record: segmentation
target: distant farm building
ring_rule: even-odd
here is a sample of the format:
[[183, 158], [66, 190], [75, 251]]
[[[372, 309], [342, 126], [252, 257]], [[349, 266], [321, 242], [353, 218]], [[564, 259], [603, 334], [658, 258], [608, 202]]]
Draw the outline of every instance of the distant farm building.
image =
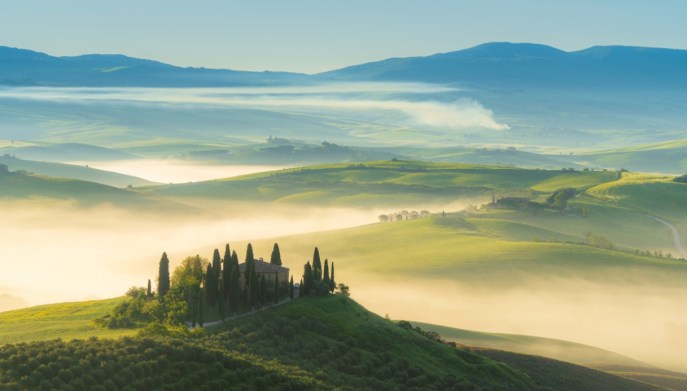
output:
[[[281, 266], [266, 262], [261, 259], [254, 260], [256, 276], [258, 279], [264, 276], [266, 282], [270, 282], [274, 285], [274, 279], [278, 276], [280, 286], [286, 286], [289, 282], [289, 269]], [[246, 263], [244, 262], [239, 267], [241, 289], [245, 289]], [[273, 286], [272, 284], [267, 286]]]

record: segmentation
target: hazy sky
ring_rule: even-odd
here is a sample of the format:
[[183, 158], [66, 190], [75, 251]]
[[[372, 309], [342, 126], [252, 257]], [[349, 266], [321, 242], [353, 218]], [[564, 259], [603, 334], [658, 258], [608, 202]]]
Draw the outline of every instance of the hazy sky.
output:
[[491, 41], [533, 42], [548, 44], [567, 50], [575, 50], [598, 44], [614, 44], [687, 48], [687, 24], [683, 21], [687, 12], [686, 0], [517, 0], [351, 0], [339, 1], [317, 0], [122, 0], [112, 1], [90, 0], [0, 0], [0, 45], [33, 49], [55, 55], [74, 55], [88, 53], [121, 53], [137, 57], [149, 58], [178, 65], [253, 70], [276, 70], [315, 72], [391, 57], [423, 55], [460, 49]]

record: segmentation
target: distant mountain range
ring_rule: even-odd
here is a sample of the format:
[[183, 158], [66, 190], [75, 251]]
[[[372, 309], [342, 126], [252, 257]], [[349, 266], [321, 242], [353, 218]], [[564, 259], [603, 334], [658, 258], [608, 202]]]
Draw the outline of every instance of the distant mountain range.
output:
[[596, 46], [580, 51], [566, 52], [546, 45], [523, 43], [488, 43], [467, 49], [423, 57], [395, 58], [348, 67], [315, 75], [279, 72], [254, 72], [199, 68], [182, 68], [158, 62], [119, 55], [86, 55], [71, 57], [56, 57], [28, 50], [0, 47], [0, 85], [77, 86], [212, 87], [250, 85], [278, 85], [325, 81], [396, 81], [458, 84], [468, 87], [510, 88], [581, 88], [644, 89], [649, 88], [679, 90], [687, 88], [687, 50], [618, 46]]
[[56, 57], [34, 51], [0, 46], [0, 85], [37, 86], [102, 86], [135, 87], [201, 87], [282, 84], [303, 81], [308, 78], [304, 75], [279, 72], [253, 72], [199, 68], [184, 68], [149, 60], [128, 57], [123, 55], [112, 55], [94, 54], [69, 57]]

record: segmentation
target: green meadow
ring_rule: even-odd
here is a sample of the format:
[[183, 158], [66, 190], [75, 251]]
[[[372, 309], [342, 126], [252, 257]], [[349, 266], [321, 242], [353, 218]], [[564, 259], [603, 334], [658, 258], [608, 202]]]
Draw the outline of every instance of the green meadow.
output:
[[46, 340], [59, 338], [64, 340], [81, 339], [92, 337], [113, 338], [135, 334], [135, 330], [125, 329], [114, 329], [94, 328], [91, 322], [95, 319], [103, 316], [114, 309], [124, 298], [115, 298], [113, 299], [43, 305], [11, 311], [0, 312], [0, 344]]

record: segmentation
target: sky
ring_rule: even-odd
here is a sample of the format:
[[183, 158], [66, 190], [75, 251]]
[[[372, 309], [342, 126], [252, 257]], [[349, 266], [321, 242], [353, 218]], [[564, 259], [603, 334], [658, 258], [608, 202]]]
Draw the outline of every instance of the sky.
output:
[[90, 53], [114, 53], [157, 60], [175, 65], [246, 70], [272, 70], [314, 73], [387, 58], [423, 55], [457, 50], [492, 41], [529, 42], [547, 44], [565, 50], [579, 50], [590, 46], [616, 44], [687, 49], [687, 24], [683, 21], [687, 12], [687, 0], [582, 0], [570, 1], [548, 0], [351, 0], [341, 1], [319, 0], [117, 0], [0, 0], [0, 46], [20, 47], [56, 55], [76, 55]]

